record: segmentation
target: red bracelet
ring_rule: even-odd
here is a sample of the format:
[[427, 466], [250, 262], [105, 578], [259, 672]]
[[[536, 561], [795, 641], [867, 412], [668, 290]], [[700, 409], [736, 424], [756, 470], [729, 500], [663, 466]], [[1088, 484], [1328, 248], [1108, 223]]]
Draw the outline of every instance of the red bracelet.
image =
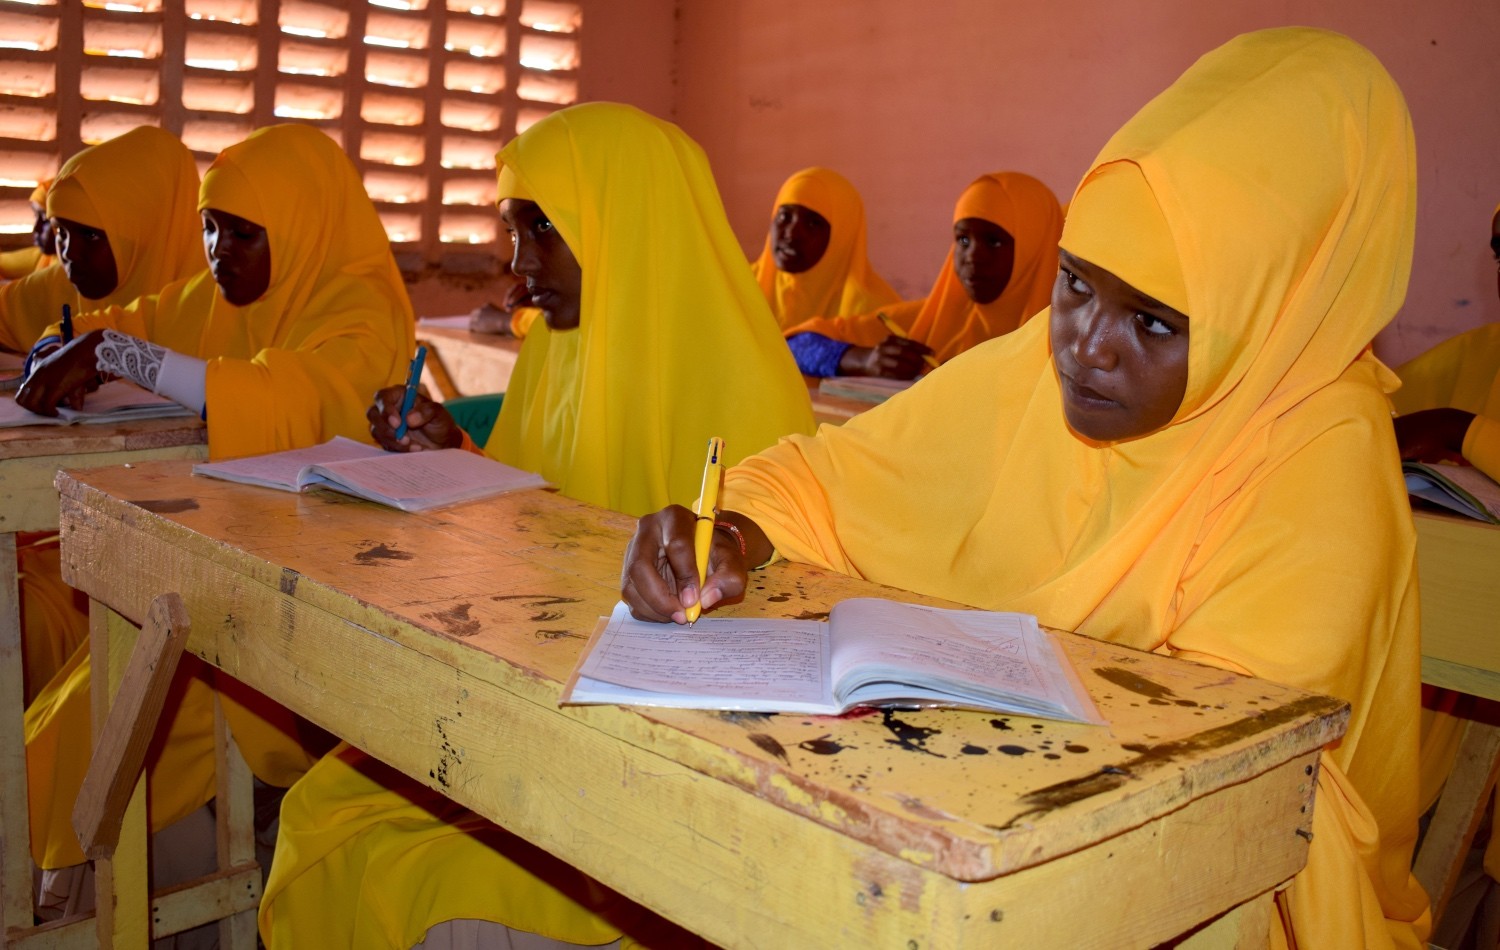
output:
[[716, 521], [714, 525], [715, 529], [721, 529], [729, 533], [736, 542], [743, 558], [747, 556], [747, 546], [743, 535], [737, 526], [729, 522], [720, 520]]

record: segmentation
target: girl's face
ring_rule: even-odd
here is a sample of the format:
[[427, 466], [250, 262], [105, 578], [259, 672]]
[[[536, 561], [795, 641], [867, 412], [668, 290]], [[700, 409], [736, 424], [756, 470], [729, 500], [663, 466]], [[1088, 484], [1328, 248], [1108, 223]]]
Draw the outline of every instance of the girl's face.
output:
[[955, 274], [970, 299], [979, 304], [987, 304], [998, 298], [1008, 284], [1013, 271], [1015, 254], [1015, 240], [1005, 229], [987, 219], [968, 217], [954, 223], [954, 242], [953, 267]]
[[573, 253], [544, 212], [534, 201], [507, 197], [499, 203], [500, 216], [513, 242], [512, 272], [525, 280], [532, 304], [541, 309], [548, 327], [555, 331], [576, 329], [581, 323], [581, 267]]
[[772, 255], [778, 269], [793, 274], [805, 272], [815, 266], [825, 254], [831, 238], [831, 225], [825, 217], [809, 208], [795, 204], [784, 204], [778, 207], [771, 224], [771, 239]]
[[1058, 375], [1067, 422], [1074, 431], [1096, 442], [1117, 442], [1145, 435], [1168, 425], [1182, 403], [1188, 379], [1189, 317], [1143, 294], [1108, 271], [1059, 249], [1060, 268], [1052, 297], [1050, 329], [1054, 365]]
[[251, 221], [218, 209], [208, 208], [202, 211], [204, 245], [213, 277], [226, 301], [236, 306], [245, 306], [261, 298], [269, 288], [271, 280], [271, 253], [268, 234], [263, 227]]
[[101, 299], [115, 290], [119, 281], [115, 259], [106, 232], [65, 218], [54, 218], [57, 252], [68, 278], [82, 297], [93, 300]]

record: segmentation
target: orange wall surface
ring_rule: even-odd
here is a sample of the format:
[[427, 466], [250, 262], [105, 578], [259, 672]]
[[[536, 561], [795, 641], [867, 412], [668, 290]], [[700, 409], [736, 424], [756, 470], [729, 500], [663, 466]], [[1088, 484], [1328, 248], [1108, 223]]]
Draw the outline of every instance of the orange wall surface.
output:
[[1414, 266], [1406, 307], [1376, 344], [1387, 361], [1400, 362], [1458, 331], [1500, 318], [1489, 238], [1490, 217], [1500, 199], [1500, 111], [1492, 100], [1500, 85], [1500, 7], [1491, 0], [1281, 0], [1140, 0], [1076, 0], [1068, 4], [981, 0], [596, 0], [585, 5], [582, 89], [585, 98], [627, 100], [678, 122], [704, 146], [712, 161], [731, 220], [749, 256], [759, 252], [776, 190], [787, 174], [814, 163], [839, 169], [860, 188], [866, 203], [872, 260], [898, 290], [913, 297], [926, 293], [947, 250], [953, 202], [966, 183], [987, 170], [1020, 170], [1040, 177], [1066, 202], [1086, 166], [1113, 131], [1203, 53], [1241, 31], [1299, 23], [1339, 30], [1373, 49], [1401, 85], [1413, 115], [1419, 150], [1418, 232]]

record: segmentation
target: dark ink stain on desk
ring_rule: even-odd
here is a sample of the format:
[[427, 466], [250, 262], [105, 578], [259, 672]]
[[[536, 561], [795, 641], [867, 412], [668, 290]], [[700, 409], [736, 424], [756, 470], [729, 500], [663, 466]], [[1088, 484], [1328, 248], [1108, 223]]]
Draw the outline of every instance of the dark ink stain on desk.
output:
[[555, 642], [561, 640], [570, 638], [579, 639], [586, 639], [585, 635], [566, 629], [539, 629], [535, 631], [535, 635], [538, 640]]
[[962, 748], [961, 752], [966, 755], [987, 755], [989, 750], [984, 747], [966, 743]]
[[771, 595], [767, 597], [768, 601], [776, 603], [783, 603], [790, 600], [790, 596], [785, 594], [777, 594], [775, 595]]
[[997, 751], [1012, 756], [1019, 756], [1027, 754], [1032, 751], [1026, 747], [1012, 744], [1008, 744], [997, 747]]
[[1086, 746], [1070, 743], [1064, 747], [1066, 752], [1077, 754], [1086, 753], [1090, 750]]
[[771, 721], [775, 714], [762, 712], [730, 711], [719, 711], [717, 714], [720, 719], [726, 722], [743, 726], [759, 725]]
[[560, 620], [564, 615], [563, 611], [547, 610], [543, 610], [529, 617], [531, 622], [538, 623]]
[[491, 600], [497, 602], [514, 600], [523, 602], [522, 606], [533, 609], [537, 609], [581, 602], [581, 598], [541, 594], [502, 594], [492, 596]]
[[834, 755], [850, 747], [839, 743], [826, 735], [799, 743], [799, 748], [811, 753], [821, 755]]
[[1133, 754], [1131, 758], [1117, 764], [1103, 766], [1093, 773], [1040, 789], [1025, 796], [1022, 801], [1045, 811], [1064, 806], [1117, 788], [1147, 773], [1172, 765], [1185, 758], [1195, 758], [1217, 749], [1250, 739], [1266, 731], [1303, 717], [1327, 715], [1347, 705], [1326, 697], [1311, 695], [1181, 739], [1154, 744], [1122, 744], [1122, 749]]
[[930, 737], [941, 734], [941, 730], [912, 724], [897, 718], [897, 710], [881, 710], [884, 727], [895, 737], [884, 741], [905, 750], [919, 752], [941, 758], [947, 757], [932, 751], [925, 746]]
[[421, 615], [425, 619], [429, 619], [442, 626], [446, 632], [453, 636], [463, 638], [471, 637], [479, 632], [481, 626], [479, 620], [470, 618], [469, 614], [472, 604], [465, 602], [451, 606], [445, 610]]
[[384, 543], [365, 542], [373, 546], [355, 554], [354, 559], [355, 563], [364, 566], [372, 566], [383, 560], [409, 561], [415, 558], [413, 554], [399, 550]]
[[785, 762], [789, 762], [786, 750], [778, 740], [766, 733], [750, 733], [749, 738], [759, 748]]
[[827, 611], [811, 611], [805, 610], [789, 619], [800, 620], [823, 621], [827, 619], [829, 615]]
[[990, 722], [993, 728], [1004, 731], [1012, 731], [1012, 727], [1010, 724], [1008, 719], [991, 719]]
[[200, 505], [195, 499], [187, 498], [176, 498], [178, 499], [142, 500], [137, 500], [132, 503], [148, 511], [164, 514], [177, 513], [199, 509]]
[[279, 588], [282, 593], [288, 596], [293, 596], [295, 592], [301, 574], [290, 568], [283, 568], [279, 583]]
[[440, 746], [440, 754], [437, 767], [429, 771], [429, 776], [443, 788], [449, 788], [449, 774], [450, 766], [462, 763], [463, 757], [462, 752], [453, 746], [446, 735], [444, 719], [438, 717], [434, 722], [434, 729], [441, 741]]
[[1134, 693], [1156, 700], [1175, 698], [1173, 691], [1134, 672], [1116, 667], [1104, 667], [1095, 669], [1096, 674], [1115, 685]]

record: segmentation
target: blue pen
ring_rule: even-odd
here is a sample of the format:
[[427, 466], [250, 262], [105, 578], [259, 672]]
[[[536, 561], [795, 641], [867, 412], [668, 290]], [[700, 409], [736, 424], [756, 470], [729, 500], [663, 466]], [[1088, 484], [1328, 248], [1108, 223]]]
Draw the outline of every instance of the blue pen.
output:
[[61, 334], [63, 344], [67, 344], [71, 342], [74, 334], [70, 306], [66, 303], [62, 305]]
[[426, 346], [419, 345], [415, 356], [412, 360], [402, 403], [400, 424], [395, 432], [395, 438], [399, 440], [405, 436], [408, 428], [407, 417], [414, 404], [426, 354]]

